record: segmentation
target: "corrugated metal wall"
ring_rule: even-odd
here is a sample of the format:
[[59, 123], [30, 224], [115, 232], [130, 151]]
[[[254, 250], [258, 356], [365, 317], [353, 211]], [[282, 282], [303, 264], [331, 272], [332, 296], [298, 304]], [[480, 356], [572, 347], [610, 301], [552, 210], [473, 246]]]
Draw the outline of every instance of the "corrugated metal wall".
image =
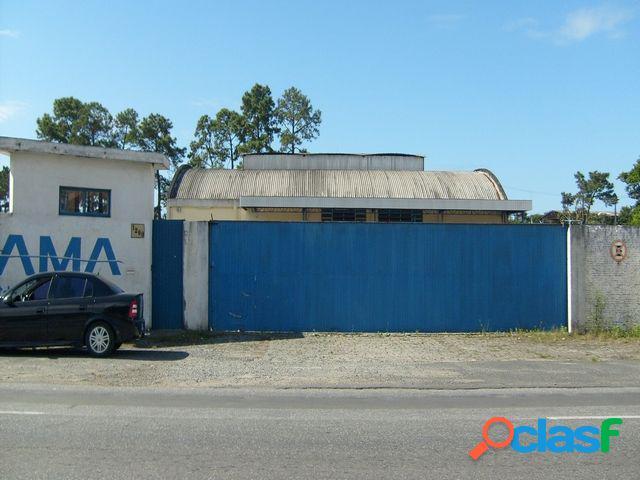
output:
[[466, 332], [504, 330], [519, 328], [551, 328], [567, 324], [566, 231], [564, 227], [523, 225], [482, 225], [218, 222], [210, 226], [210, 303], [209, 324], [214, 330], [412, 332]]
[[153, 225], [152, 272], [152, 328], [156, 330], [161, 329], [183, 329], [183, 220], [154, 220]]

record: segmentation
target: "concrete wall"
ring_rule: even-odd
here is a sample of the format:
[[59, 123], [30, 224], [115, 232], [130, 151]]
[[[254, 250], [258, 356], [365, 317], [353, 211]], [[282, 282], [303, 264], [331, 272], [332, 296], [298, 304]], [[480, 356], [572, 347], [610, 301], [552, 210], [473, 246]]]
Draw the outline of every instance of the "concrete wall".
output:
[[[0, 260], [0, 288], [5, 288], [24, 279], [28, 274], [25, 264], [32, 265], [34, 272], [54, 270], [53, 261], [47, 257], [42, 270], [39, 257], [42, 244], [50, 239], [58, 256], [63, 257], [73, 238], [80, 238], [82, 262], [68, 262], [65, 269], [86, 271], [87, 262], [100, 238], [105, 239], [111, 247], [118, 263], [114, 273], [114, 264], [107, 263], [107, 252], [102, 248], [98, 254], [98, 262], [93, 272], [110, 279], [127, 291], [144, 293], [145, 299], [145, 316], [148, 323], [151, 317], [151, 253], [153, 205], [154, 171], [153, 164], [118, 160], [85, 158], [71, 156], [39, 153], [16, 152], [11, 155], [11, 214], [0, 214], [0, 249], [15, 258]], [[111, 189], [111, 218], [58, 215], [59, 186]], [[21, 238], [27, 251], [26, 256], [19, 252], [17, 246], [8, 251], [7, 239]], [[145, 238], [131, 238], [131, 227], [133, 223], [145, 225]]]
[[208, 330], [209, 270], [209, 222], [184, 221], [183, 275], [184, 297], [184, 321], [186, 329], [195, 330]]
[[[226, 220], [253, 221], [321, 221], [320, 210], [307, 211], [305, 219], [301, 211], [256, 211], [235, 206], [206, 207], [168, 206], [168, 218], [177, 220], [198, 221]], [[423, 223], [466, 223], [499, 224], [506, 223], [503, 213], [497, 212], [463, 213], [455, 212], [433, 213], [425, 211], [423, 215]], [[375, 213], [372, 209], [367, 211], [367, 222], [375, 221]]]
[[[611, 324], [640, 324], [640, 228], [623, 226], [572, 226], [570, 230], [571, 266], [571, 306], [572, 328], [579, 330], [594, 321], [597, 305], [605, 322]], [[622, 240], [627, 245], [627, 257], [619, 262], [612, 258], [610, 251], [613, 241]]]

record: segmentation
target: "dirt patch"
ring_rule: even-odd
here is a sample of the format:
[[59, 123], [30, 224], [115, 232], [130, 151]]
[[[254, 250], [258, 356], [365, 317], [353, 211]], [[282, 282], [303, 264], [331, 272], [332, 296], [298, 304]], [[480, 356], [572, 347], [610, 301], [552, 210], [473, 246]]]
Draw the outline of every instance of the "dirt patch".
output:
[[[0, 357], [0, 382], [86, 384], [110, 386], [263, 386], [288, 388], [301, 387], [418, 387], [444, 385], [472, 385], [494, 381], [503, 374], [503, 382], [509, 384], [508, 374], [518, 379], [514, 368], [525, 368], [534, 376], [552, 379], [558, 365], [570, 364], [575, 376], [596, 369], [599, 363], [622, 361], [640, 362], [640, 339], [616, 339], [570, 336], [562, 333], [546, 334], [494, 334], [458, 335], [394, 334], [216, 335], [205, 333], [182, 332], [177, 334], [158, 333], [133, 345], [126, 345], [109, 359], [96, 359], [69, 349], [45, 349], [1, 352]], [[484, 372], [490, 367], [497, 373], [492, 377]]]

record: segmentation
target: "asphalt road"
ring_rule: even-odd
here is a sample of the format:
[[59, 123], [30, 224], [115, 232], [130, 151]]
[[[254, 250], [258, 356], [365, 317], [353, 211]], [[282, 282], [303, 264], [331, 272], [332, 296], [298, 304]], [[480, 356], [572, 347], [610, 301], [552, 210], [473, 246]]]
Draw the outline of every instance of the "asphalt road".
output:
[[[126, 479], [163, 478], [195, 479], [276, 478], [386, 478], [598, 478], [640, 478], [640, 388], [452, 390], [448, 391], [388, 390], [190, 390], [114, 389], [2, 385], [0, 391], [0, 479]], [[481, 438], [481, 427], [490, 416], [506, 416], [517, 425], [534, 425], [538, 417], [555, 417], [548, 422], [573, 426], [601, 423], [601, 417], [623, 416], [619, 437], [612, 438], [610, 453], [520, 454], [508, 448], [490, 451], [474, 463], [467, 453]], [[490, 430], [497, 441], [504, 433], [500, 428]]]

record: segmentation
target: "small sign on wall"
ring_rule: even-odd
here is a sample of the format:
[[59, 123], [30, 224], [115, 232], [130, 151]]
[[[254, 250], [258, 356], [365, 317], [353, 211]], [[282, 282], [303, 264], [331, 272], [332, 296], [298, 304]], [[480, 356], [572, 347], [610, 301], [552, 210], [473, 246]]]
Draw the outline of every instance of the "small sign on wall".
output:
[[621, 262], [626, 258], [627, 254], [627, 247], [625, 243], [621, 240], [617, 240], [612, 243], [610, 249], [610, 253], [612, 258], [617, 262]]
[[131, 224], [131, 238], [144, 238], [145, 236], [145, 225], [143, 224]]

